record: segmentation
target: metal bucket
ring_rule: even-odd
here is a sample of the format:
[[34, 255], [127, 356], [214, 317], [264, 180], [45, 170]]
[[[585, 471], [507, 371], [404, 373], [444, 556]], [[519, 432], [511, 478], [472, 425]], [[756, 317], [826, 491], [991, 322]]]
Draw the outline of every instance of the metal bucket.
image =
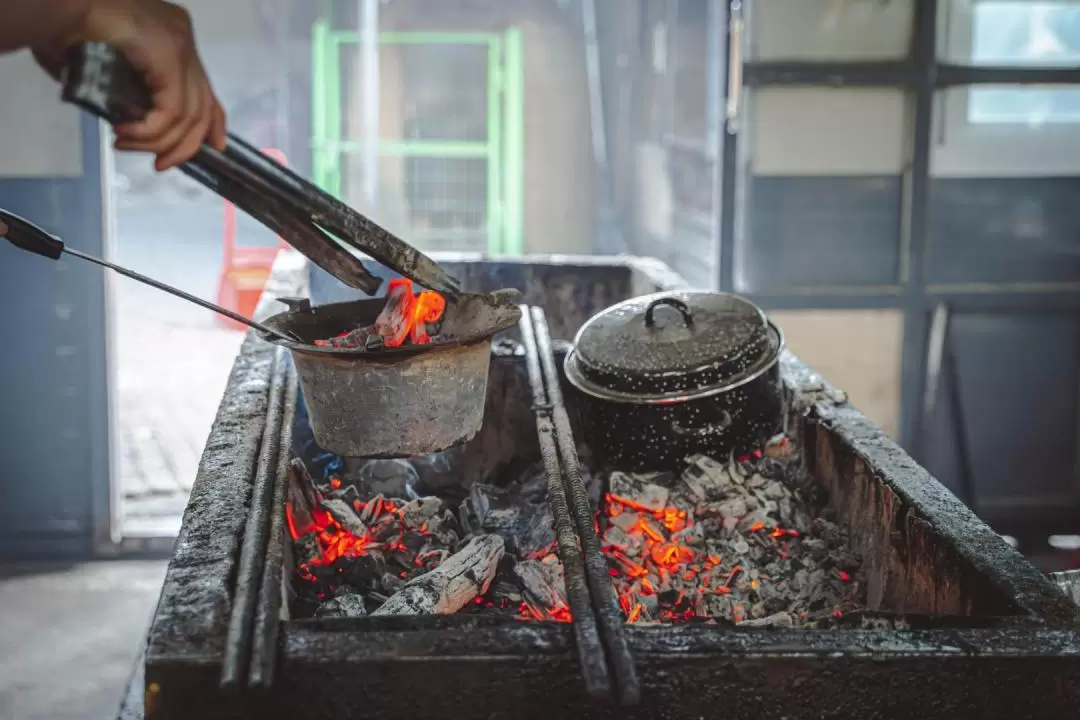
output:
[[309, 343], [373, 322], [384, 302], [380, 299], [331, 304], [312, 308], [307, 300], [284, 300], [291, 309], [265, 321], [271, 329], [295, 333], [305, 343], [290, 343], [264, 334], [263, 339], [291, 349], [316, 442], [323, 450], [347, 457], [391, 458], [431, 454], [470, 440], [482, 426], [493, 334], [517, 323], [516, 292], [481, 295], [462, 294], [448, 299], [446, 317], [434, 343], [374, 351], [322, 348]]

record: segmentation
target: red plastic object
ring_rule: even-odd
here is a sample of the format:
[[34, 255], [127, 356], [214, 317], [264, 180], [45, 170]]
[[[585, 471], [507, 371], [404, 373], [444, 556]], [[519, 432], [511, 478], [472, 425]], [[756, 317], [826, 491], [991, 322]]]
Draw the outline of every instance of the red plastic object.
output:
[[[218, 283], [217, 303], [222, 306], [249, 318], [253, 316], [279, 250], [291, 247], [279, 236], [275, 247], [241, 246], [236, 244], [237, 228], [237, 211], [235, 205], [226, 200], [224, 206], [223, 264]], [[226, 328], [246, 332], [247, 326], [215, 313], [217, 323]], [[287, 158], [283, 152], [274, 148], [266, 148], [261, 151], [283, 165], [287, 165]]]

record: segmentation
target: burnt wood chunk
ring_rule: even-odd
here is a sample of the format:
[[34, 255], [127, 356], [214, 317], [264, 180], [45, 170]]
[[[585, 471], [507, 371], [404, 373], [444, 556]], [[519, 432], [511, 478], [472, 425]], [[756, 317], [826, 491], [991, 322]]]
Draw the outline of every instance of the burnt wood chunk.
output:
[[373, 616], [398, 615], [447, 614], [456, 612], [479, 596], [486, 592], [497, 571], [499, 563], [505, 552], [503, 539], [495, 534], [475, 538], [435, 569], [410, 581], [375, 612]]

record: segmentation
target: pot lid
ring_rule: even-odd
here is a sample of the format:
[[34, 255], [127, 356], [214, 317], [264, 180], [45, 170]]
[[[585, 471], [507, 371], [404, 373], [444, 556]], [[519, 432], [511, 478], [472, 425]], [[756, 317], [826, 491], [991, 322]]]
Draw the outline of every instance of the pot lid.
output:
[[617, 304], [590, 319], [579, 332], [575, 344], [576, 361], [583, 376], [600, 386], [623, 392], [650, 394], [691, 390], [738, 381], [740, 376], [758, 366], [771, 347], [766, 316], [754, 304], [733, 294], [702, 291], [672, 291], [634, 298]]

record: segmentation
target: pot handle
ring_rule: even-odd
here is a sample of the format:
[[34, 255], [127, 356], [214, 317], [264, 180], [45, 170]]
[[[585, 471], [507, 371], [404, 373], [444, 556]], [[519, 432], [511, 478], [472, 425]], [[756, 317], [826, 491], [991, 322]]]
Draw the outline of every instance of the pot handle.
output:
[[707, 437], [725, 432], [731, 427], [733, 421], [729, 412], [725, 410], [722, 413], [720, 420], [700, 428], [688, 428], [683, 426], [677, 421], [672, 422], [671, 426], [672, 430], [676, 435], [702, 437]]
[[685, 325], [689, 327], [693, 324], [693, 318], [690, 309], [686, 303], [676, 298], [670, 297], [663, 297], [653, 301], [647, 306], [644, 319], [646, 327], [653, 327], [655, 323], [654, 313], [657, 306], [664, 305], [670, 306], [678, 310], [684, 319]]

